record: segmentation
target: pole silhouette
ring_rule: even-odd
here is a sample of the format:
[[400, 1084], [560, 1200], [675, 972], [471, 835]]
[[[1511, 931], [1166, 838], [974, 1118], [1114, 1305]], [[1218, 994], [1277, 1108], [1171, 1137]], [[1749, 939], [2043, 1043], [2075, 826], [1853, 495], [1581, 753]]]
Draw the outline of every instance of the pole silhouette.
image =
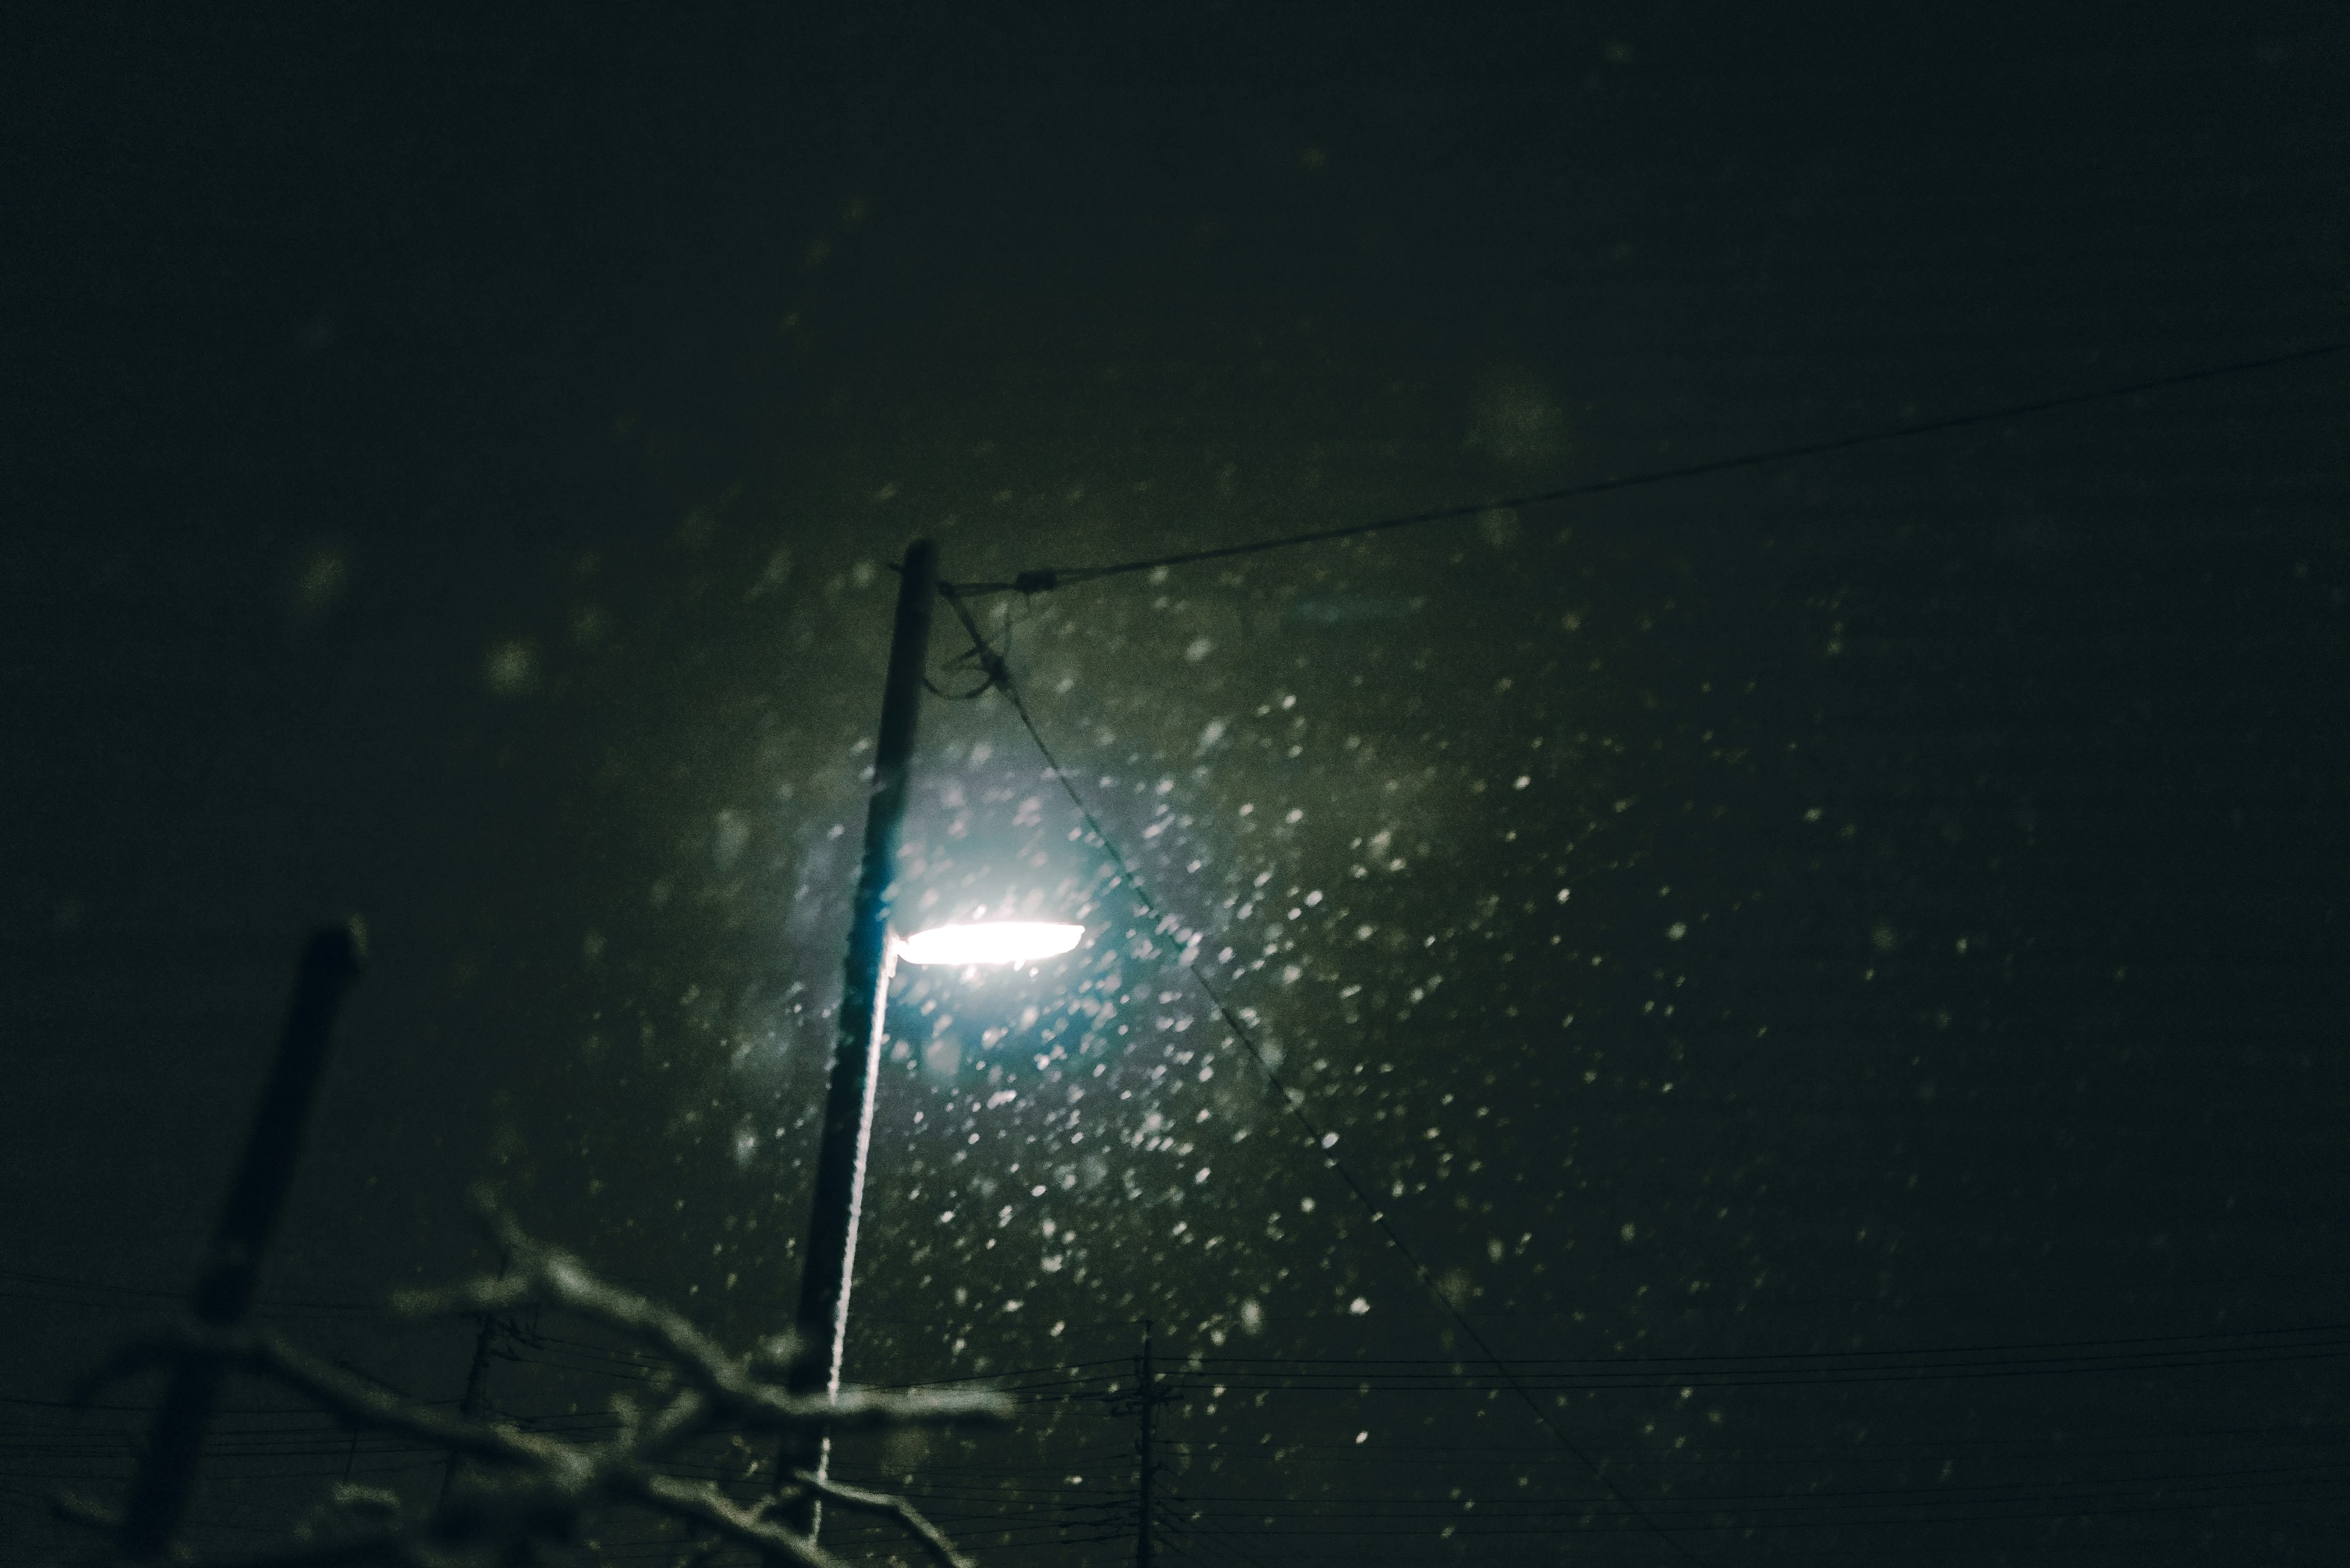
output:
[[[908, 784], [938, 579], [936, 545], [919, 538], [909, 545], [903, 560], [884, 689], [858, 879], [854, 896], [844, 978], [795, 1319], [803, 1352], [790, 1377], [794, 1392], [837, 1394], [840, 1379], [879, 1054], [885, 1028], [885, 993], [892, 955], [888, 934]], [[784, 1490], [795, 1470], [827, 1473], [829, 1435], [782, 1454], [775, 1484]], [[812, 1537], [820, 1523], [820, 1505], [811, 1492], [799, 1498], [788, 1517], [793, 1528]]]
[[1154, 1410], [1158, 1400], [1155, 1372], [1153, 1366], [1151, 1321], [1145, 1318], [1139, 1367], [1139, 1447], [1138, 1535], [1136, 1548], [1136, 1568], [1152, 1568], [1153, 1555], [1152, 1516], [1156, 1461], [1153, 1426]]
[[[208, 1328], [235, 1328], [249, 1314], [260, 1269], [290, 1189], [308, 1116], [342, 1001], [361, 971], [365, 948], [363, 926], [356, 920], [311, 931], [299, 959], [296, 984], [276, 1054], [189, 1305], [195, 1321]], [[193, 1356], [176, 1363], [154, 1417], [125, 1505], [120, 1546], [134, 1563], [164, 1557], [192, 1492], [202, 1445], [218, 1400], [224, 1370], [216, 1360]]]

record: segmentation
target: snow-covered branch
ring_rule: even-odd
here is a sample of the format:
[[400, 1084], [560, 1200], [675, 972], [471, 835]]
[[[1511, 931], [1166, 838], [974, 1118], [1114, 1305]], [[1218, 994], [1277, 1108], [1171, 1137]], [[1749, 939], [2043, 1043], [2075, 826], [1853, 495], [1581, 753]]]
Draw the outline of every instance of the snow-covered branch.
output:
[[[667, 1518], [691, 1528], [681, 1548], [745, 1547], [794, 1568], [843, 1568], [837, 1560], [781, 1522], [789, 1500], [814, 1494], [843, 1507], [895, 1518], [941, 1568], [970, 1568], [941, 1532], [906, 1501], [794, 1472], [776, 1496], [746, 1505], [710, 1481], [681, 1479], [662, 1468], [695, 1440], [720, 1434], [766, 1436], [1003, 1420], [1010, 1410], [1001, 1395], [963, 1391], [843, 1392], [837, 1401], [791, 1392], [785, 1380], [798, 1350], [789, 1338], [769, 1339], [736, 1355], [678, 1312], [603, 1280], [576, 1256], [526, 1235], [508, 1214], [489, 1214], [510, 1259], [506, 1272], [442, 1291], [402, 1293], [394, 1304], [408, 1314], [503, 1313], [536, 1305], [601, 1323], [677, 1369], [651, 1407], [615, 1398], [618, 1429], [600, 1441], [581, 1441], [411, 1402], [314, 1355], [265, 1329], [218, 1329], [190, 1323], [128, 1345], [85, 1384], [85, 1392], [154, 1366], [207, 1361], [290, 1388], [354, 1432], [389, 1433], [465, 1460], [438, 1502], [411, 1517], [391, 1494], [342, 1488], [325, 1519], [274, 1547], [209, 1560], [179, 1559], [192, 1568], [471, 1567], [524, 1560], [536, 1545], [578, 1546], [588, 1513], [625, 1507]], [[59, 1511], [109, 1535], [116, 1521], [89, 1504], [60, 1498]]]
[[956, 1552], [949, 1539], [906, 1500], [899, 1496], [853, 1488], [802, 1471], [795, 1472], [794, 1480], [825, 1500], [849, 1510], [878, 1513], [897, 1519], [923, 1543], [932, 1558], [944, 1568], [972, 1568], [970, 1561]]

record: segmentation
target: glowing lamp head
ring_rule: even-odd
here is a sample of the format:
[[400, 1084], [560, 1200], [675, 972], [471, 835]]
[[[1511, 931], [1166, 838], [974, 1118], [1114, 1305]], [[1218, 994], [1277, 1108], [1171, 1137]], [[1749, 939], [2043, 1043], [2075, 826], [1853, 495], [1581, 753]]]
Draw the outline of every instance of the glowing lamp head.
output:
[[1072, 950], [1084, 937], [1084, 926], [1048, 922], [993, 921], [934, 927], [900, 940], [899, 956], [909, 963], [929, 965], [1019, 964], [1055, 956]]

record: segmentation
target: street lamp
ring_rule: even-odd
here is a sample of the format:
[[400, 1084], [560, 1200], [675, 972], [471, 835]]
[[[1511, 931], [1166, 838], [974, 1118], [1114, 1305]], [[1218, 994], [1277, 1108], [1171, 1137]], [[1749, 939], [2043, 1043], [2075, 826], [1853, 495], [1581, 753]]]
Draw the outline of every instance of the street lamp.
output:
[[898, 957], [918, 965], [1018, 964], [1069, 952], [1082, 939], [1085, 929], [1081, 925], [1045, 922], [1004, 921], [945, 925], [926, 929], [898, 942]]
[[[901, 567], [857, 888], [852, 908], [841, 1002], [816, 1163], [808, 1242], [804, 1255], [795, 1324], [802, 1345], [825, 1354], [802, 1355], [789, 1377], [794, 1392], [837, 1397], [889, 986], [899, 959], [920, 964], [1016, 964], [1070, 951], [1083, 938], [1081, 926], [1032, 921], [993, 921], [937, 927], [900, 939], [889, 930], [909, 774], [938, 579], [936, 546], [920, 538], [909, 545]], [[783, 1490], [795, 1469], [826, 1475], [830, 1446], [827, 1434], [808, 1449], [780, 1454], [775, 1486]], [[792, 1526], [813, 1537], [821, 1515], [816, 1497], [805, 1493], [792, 1510]]]

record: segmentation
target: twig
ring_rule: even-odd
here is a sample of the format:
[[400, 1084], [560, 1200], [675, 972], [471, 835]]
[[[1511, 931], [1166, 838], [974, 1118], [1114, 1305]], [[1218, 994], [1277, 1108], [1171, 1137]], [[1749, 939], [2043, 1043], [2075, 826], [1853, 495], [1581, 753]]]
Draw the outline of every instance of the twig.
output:
[[850, 1510], [883, 1514], [896, 1519], [920, 1540], [933, 1559], [946, 1568], [973, 1568], [970, 1562], [956, 1551], [950, 1540], [906, 1499], [893, 1495], [850, 1487], [804, 1471], [795, 1473], [794, 1480], [824, 1499]]
[[1007, 1419], [1012, 1407], [1001, 1397], [985, 1391], [898, 1394], [844, 1391], [837, 1398], [792, 1394], [757, 1376], [754, 1367], [786, 1364], [795, 1352], [790, 1339], [777, 1335], [742, 1359], [732, 1357], [681, 1314], [601, 1281], [572, 1255], [531, 1238], [501, 1214], [500, 1239], [510, 1251], [513, 1264], [504, 1278], [481, 1280], [452, 1291], [403, 1293], [394, 1298], [395, 1309], [408, 1315], [466, 1315], [533, 1304], [557, 1305], [654, 1344], [718, 1407], [714, 1411], [762, 1431], [846, 1430], [883, 1425], [986, 1423]]
[[47, 1499], [52, 1515], [61, 1522], [100, 1532], [110, 1537], [120, 1531], [121, 1521], [119, 1514], [75, 1493], [60, 1490], [51, 1493]]
[[116, 1356], [111, 1367], [118, 1375], [158, 1363], [205, 1356], [269, 1377], [300, 1392], [330, 1413], [367, 1428], [392, 1432], [475, 1458], [520, 1466], [544, 1465], [558, 1469], [573, 1469], [576, 1453], [567, 1445], [501, 1424], [465, 1420], [403, 1401], [296, 1348], [267, 1330], [214, 1329], [186, 1324], [132, 1343]]
[[425, 1554], [399, 1532], [383, 1533], [333, 1542], [306, 1542], [224, 1557], [208, 1557], [182, 1560], [178, 1568], [348, 1568], [351, 1565], [376, 1563], [401, 1564], [411, 1568], [443, 1568], [442, 1561]]
[[698, 1523], [738, 1543], [782, 1555], [806, 1568], [844, 1568], [843, 1564], [810, 1540], [759, 1517], [764, 1509], [746, 1510], [724, 1496], [712, 1483], [687, 1481], [650, 1471], [635, 1476], [638, 1498], [648, 1505], [681, 1519]]

